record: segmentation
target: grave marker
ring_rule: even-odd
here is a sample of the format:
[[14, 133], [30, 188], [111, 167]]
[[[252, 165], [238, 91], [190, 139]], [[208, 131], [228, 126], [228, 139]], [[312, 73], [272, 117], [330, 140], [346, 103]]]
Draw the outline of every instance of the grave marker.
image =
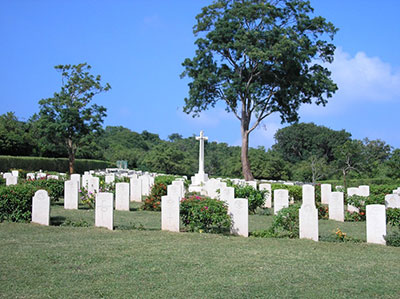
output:
[[32, 200], [32, 222], [35, 223], [43, 225], [49, 226], [50, 222], [50, 199], [46, 190], [39, 190], [37, 191], [36, 191], [34, 196]]
[[110, 230], [113, 230], [113, 194], [111, 193], [107, 193], [101, 192], [96, 194], [95, 213], [95, 226], [98, 227], [104, 227]]

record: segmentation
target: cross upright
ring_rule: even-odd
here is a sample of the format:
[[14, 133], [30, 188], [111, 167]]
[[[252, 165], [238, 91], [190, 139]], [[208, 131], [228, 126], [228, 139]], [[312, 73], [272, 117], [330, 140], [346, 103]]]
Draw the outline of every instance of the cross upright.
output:
[[201, 129], [200, 136], [195, 139], [200, 141], [199, 154], [199, 174], [204, 174], [204, 140], [209, 140], [207, 139], [209, 138], [204, 136], [204, 133]]

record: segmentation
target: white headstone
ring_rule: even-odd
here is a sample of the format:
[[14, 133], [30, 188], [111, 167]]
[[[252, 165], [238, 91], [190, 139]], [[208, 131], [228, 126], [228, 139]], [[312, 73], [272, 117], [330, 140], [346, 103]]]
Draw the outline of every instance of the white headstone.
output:
[[315, 205], [309, 204], [303, 204], [300, 209], [299, 212], [299, 235], [300, 239], [310, 239], [316, 241], [318, 241], [318, 211], [315, 207]]
[[180, 190], [180, 195], [179, 193], [180, 198], [184, 197], [185, 193], [185, 189], [184, 182], [182, 181], [174, 181], [173, 180], [172, 185], [174, 185], [178, 186]]
[[105, 178], [105, 182], [106, 184], [110, 184], [114, 182], [115, 180], [115, 175], [113, 174], [109, 175], [106, 175]]
[[78, 209], [78, 201], [79, 195], [78, 190], [78, 182], [73, 180], [69, 180], [64, 182], [64, 209]]
[[141, 194], [145, 196], [148, 196], [150, 193], [150, 179], [148, 175], [144, 175], [139, 178], [142, 182], [142, 189]]
[[116, 210], [127, 211], [129, 211], [129, 206], [130, 200], [129, 191], [130, 187], [129, 183], [116, 183]]
[[35, 180], [35, 176], [36, 178], [35, 173], [27, 173], [27, 179], [30, 180]]
[[274, 192], [274, 214], [277, 214], [280, 210], [284, 208], [289, 207], [289, 197], [288, 190], [284, 189], [275, 189]]
[[255, 189], [257, 189], [257, 181], [246, 181], [246, 184], [249, 186], [251, 186]]
[[91, 175], [89, 174], [84, 174], [82, 177], [82, 181], [81, 188], [83, 188], [87, 190], [88, 190], [89, 183], [90, 177], [91, 179]]
[[70, 178], [70, 180], [75, 181], [76, 181], [78, 185], [78, 189], [80, 189], [81, 185], [81, 178], [80, 174], [72, 174]]
[[[174, 196], [169, 195], [165, 196], [162, 196], [161, 205], [161, 214], [162, 230], [170, 231], [175, 232], [179, 232], [180, 222], [180, 200], [178, 196]], [[175, 192], [170, 192], [173, 193]]]
[[52, 180], [50, 179], [57, 180], [59, 179], [59, 176], [57, 175], [48, 175], [47, 178], [47, 180]]
[[359, 186], [359, 192], [358, 192], [360, 196], [368, 197], [370, 194], [370, 189], [368, 185], [362, 185], [364, 186]]
[[94, 193], [99, 193], [99, 178], [97, 177], [90, 177], [88, 185], [88, 191]]
[[387, 245], [384, 237], [386, 234], [386, 210], [384, 205], [372, 204], [374, 205], [366, 205], [366, 215], [367, 237], [367, 243], [371, 243]]
[[315, 190], [314, 186], [310, 185], [303, 185], [302, 188], [302, 205], [310, 205], [315, 207]]
[[18, 177], [19, 175], [19, 171], [17, 170], [12, 170], [12, 175]]
[[36, 174], [36, 178], [39, 179], [44, 179], [48, 176], [46, 175], [48, 174], [40, 172]]
[[232, 187], [225, 187], [227, 188], [222, 188], [220, 192], [220, 200], [225, 202], [227, 203], [233, 200], [234, 198], [234, 188]]
[[130, 181], [130, 201], [139, 202], [143, 201], [142, 200], [142, 181], [138, 178], [131, 178]]
[[268, 191], [266, 195], [265, 196], [265, 202], [264, 207], [267, 208], [271, 208], [272, 206], [272, 193], [271, 184], [264, 183], [259, 185], [259, 190], [264, 190]]
[[105, 193], [101, 192], [96, 194], [95, 213], [95, 226], [98, 227], [104, 227], [110, 230], [113, 230], [113, 194], [111, 193]]
[[229, 202], [228, 211], [231, 217], [232, 222], [231, 231], [232, 234], [239, 235], [244, 237], [248, 237], [248, 199], [238, 198]]
[[334, 220], [344, 222], [344, 196], [343, 192], [332, 192], [330, 196], [329, 205], [329, 218], [330, 220]]
[[6, 186], [12, 185], [16, 185], [18, 182], [18, 177], [16, 176], [10, 176], [6, 178]]
[[400, 208], [400, 196], [397, 194], [389, 194], [385, 196], [385, 202], [386, 208]]
[[332, 184], [321, 184], [321, 203], [324, 204], [329, 204], [329, 200], [331, 191], [332, 190], [331, 185]]
[[7, 179], [8, 177], [12, 177], [13, 176], [12, 173], [4, 173], [3, 175], [3, 179]]
[[50, 222], [50, 199], [46, 190], [37, 190], [32, 200], [32, 221], [33, 223], [37, 223], [43, 225], [49, 226]]

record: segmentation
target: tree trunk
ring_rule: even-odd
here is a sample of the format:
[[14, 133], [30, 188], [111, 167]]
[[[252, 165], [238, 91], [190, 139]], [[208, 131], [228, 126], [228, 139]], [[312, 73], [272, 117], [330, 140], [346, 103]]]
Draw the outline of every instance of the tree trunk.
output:
[[246, 181], [250, 181], [254, 180], [250, 167], [249, 157], [248, 156], [249, 138], [249, 134], [248, 130], [245, 129], [247, 128], [243, 128], [243, 123], [242, 126], [242, 131], [241, 129], [242, 135], [242, 143], [241, 152], [242, 172], [243, 176]]
[[343, 181], [344, 185], [343, 183], [344, 190], [344, 194], [347, 194], [347, 190], [346, 186], [347, 188], [346, 184], [347, 186], [346, 179], [346, 170], [343, 170]]
[[72, 140], [70, 139], [68, 139], [66, 143], [67, 143], [67, 147], [69, 158], [69, 171], [70, 175], [74, 173], [75, 156], [76, 148]]

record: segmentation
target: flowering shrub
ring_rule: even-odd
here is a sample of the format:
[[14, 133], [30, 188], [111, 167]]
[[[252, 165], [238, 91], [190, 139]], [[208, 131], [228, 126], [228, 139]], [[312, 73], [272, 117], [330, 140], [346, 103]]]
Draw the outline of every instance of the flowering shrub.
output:
[[96, 195], [95, 193], [90, 191], [90, 192], [84, 188], [81, 188], [79, 191], [79, 198], [83, 204], [87, 205], [90, 209], [94, 208]]
[[335, 233], [337, 242], [338, 241], [343, 242], [346, 240], [347, 236], [347, 234], [339, 229], [338, 227]]
[[151, 190], [150, 195], [146, 197], [144, 203], [142, 207], [143, 210], [156, 211], [161, 211], [161, 197], [165, 195], [167, 195], [167, 185], [164, 183], [156, 183], [152, 186]]
[[318, 208], [318, 219], [329, 219], [329, 209], [328, 205], [319, 204], [317, 201], [316, 206], [317, 210]]
[[228, 207], [224, 202], [207, 197], [196, 195], [191, 195], [187, 198], [181, 199], [180, 212], [181, 219], [186, 230], [191, 231], [206, 232], [215, 233], [229, 231], [231, 224], [231, 219], [228, 213]]
[[365, 210], [360, 210], [360, 212], [355, 212], [345, 211], [344, 217], [345, 221], [353, 222], [364, 221], [365, 221]]

